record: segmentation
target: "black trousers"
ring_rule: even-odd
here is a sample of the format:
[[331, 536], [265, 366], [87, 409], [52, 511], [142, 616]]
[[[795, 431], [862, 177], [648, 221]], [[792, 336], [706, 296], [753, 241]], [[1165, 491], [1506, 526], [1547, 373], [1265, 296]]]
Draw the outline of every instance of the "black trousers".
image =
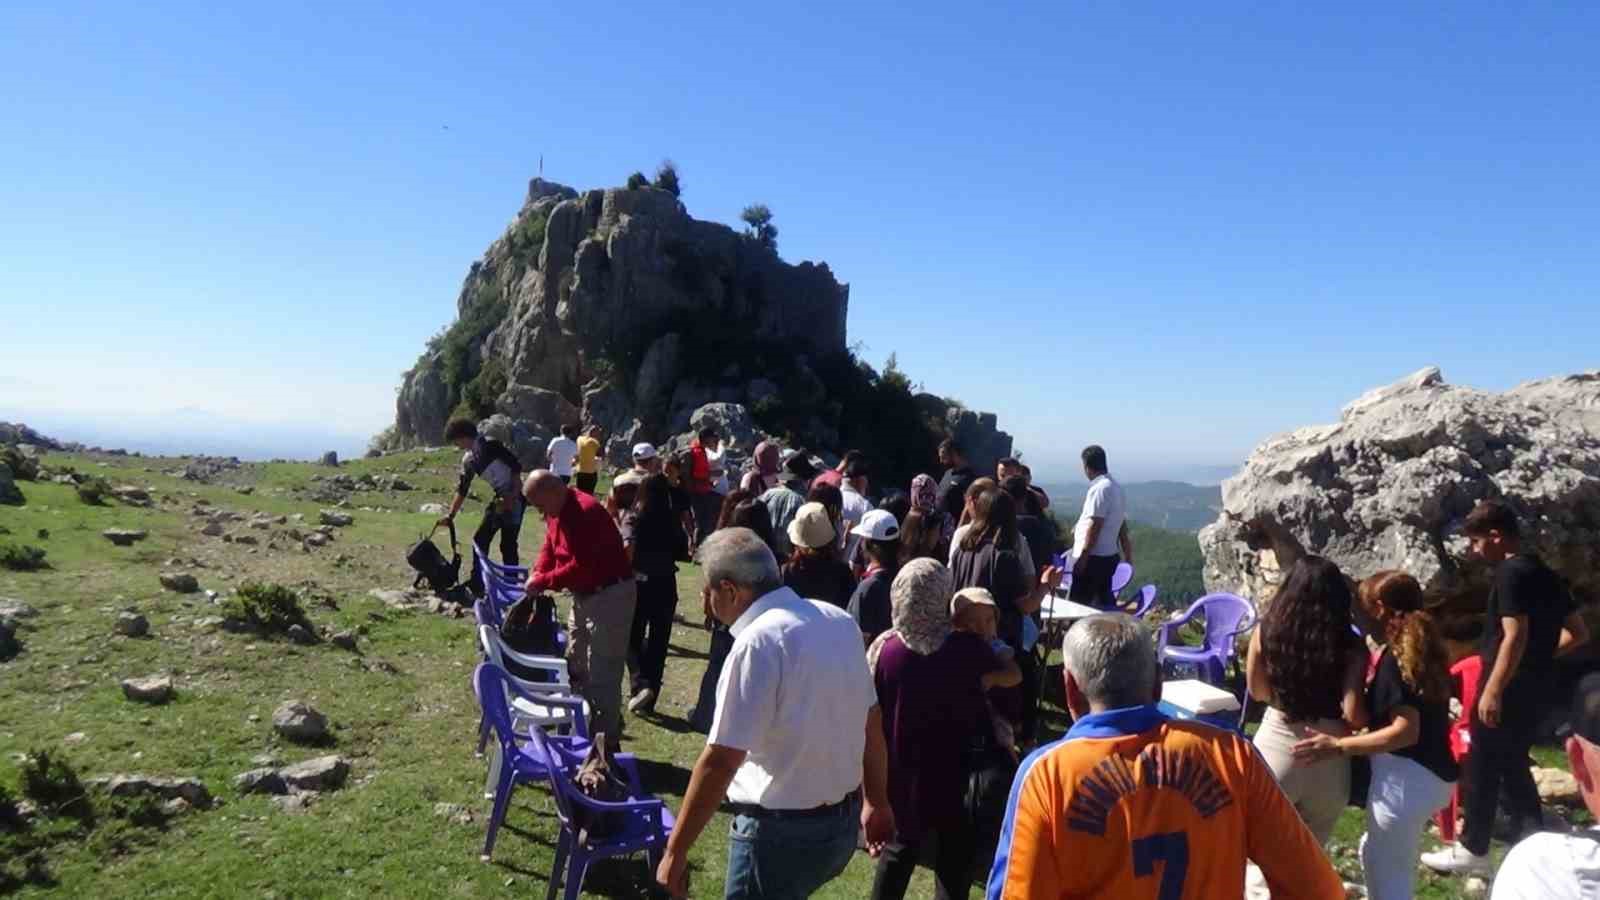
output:
[[705, 540], [716, 528], [724, 497], [715, 491], [706, 493], [692, 495], [693, 512], [695, 523], [695, 541], [697, 545]]
[[574, 475], [574, 485], [576, 489], [592, 496], [594, 496], [597, 485], [598, 477], [598, 473], [585, 473], [579, 472]]
[[708, 662], [702, 677], [696, 705], [688, 712], [690, 726], [700, 733], [709, 733], [716, 709], [716, 691], [724, 665], [734, 643], [730, 630], [719, 623], [713, 626], [711, 630]]
[[[473, 536], [473, 542], [485, 557], [489, 555], [491, 543], [498, 532], [502, 564], [509, 566], [518, 566], [518, 540], [524, 512], [525, 503], [520, 497], [515, 499], [513, 510], [508, 513], [499, 509], [498, 500], [491, 500], [485, 511], [482, 521]], [[482, 586], [481, 567], [476, 554], [474, 556], [470, 583], [475, 591]]]
[[935, 900], [963, 900], [968, 897], [972, 883], [972, 868], [977, 836], [970, 820], [964, 816], [958, 822], [930, 831], [916, 842], [895, 841], [888, 844], [878, 859], [871, 896], [873, 900], [902, 900], [905, 896], [909, 882], [926, 846], [932, 843], [934, 852]]
[[1543, 823], [1538, 793], [1528, 765], [1529, 752], [1534, 741], [1542, 685], [1514, 685], [1505, 692], [1502, 707], [1502, 719], [1499, 727], [1489, 728], [1474, 719], [1471, 730], [1471, 751], [1468, 756], [1462, 791], [1465, 823], [1459, 840], [1467, 850], [1480, 855], [1489, 852], [1498, 804], [1503, 796], [1509, 816], [1524, 829], [1537, 828]]
[[1082, 576], [1074, 575], [1069, 592], [1069, 597], [1071, 601], [1101, 608], [1109, 608], [1116, 603], [1111, 587], [1116, 568], [1121, 562], [1121, 556], [1116, 554], [1108, 556], [1088, 556]]
[[676, 579], [671, 575], [654, 575], [637, 582], [637, 596], [631, 628], [628, 655], [628, 666], [632, 673], [631, 692], [637, 693], [647, 687], [660, 691], [677, 600]]
[[1014, 655], [1023, 676], [1021, 687], [1023, 701], [1022, 712], [1018, 740], [1032, 744], [1038, 740], [1037, 726], [1043, 674], [1044, 667], [1035, 653], [1020, 650]]

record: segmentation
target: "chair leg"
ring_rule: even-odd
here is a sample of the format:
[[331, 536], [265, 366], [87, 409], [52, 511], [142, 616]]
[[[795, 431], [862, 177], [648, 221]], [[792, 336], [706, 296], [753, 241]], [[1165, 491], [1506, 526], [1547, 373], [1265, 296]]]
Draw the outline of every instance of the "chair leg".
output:
[[484, 848], [480, 859], [485, 862], [490, 861], [498, 830], [506, 814], [514, 784], [511, 771], [508, 769], [503, 772], [496, 790], [488, 824]]
[[495, 794], [495, 788], [498, 782], [503, 762], [503, 755], [498, 743], [489, 748], [488, 762], [484, 794], [485, 798], [493, 798]]
[[590, 859], [586, 850], [577, 844], [576, 837], [573, 841], [573, 850], [566, 878], [566, 886], [564, 894], [565, 900], [579, 900], [582, 884]]
[[560, 827], [558, 841], [554, 862], [549, 879], [546, 900], [555, 900], [556, 894], [563, 879], [564, 869], [572, 843], [571, 836], [565, 828]]
[[475, 754], [479, 758], [483, 758], [489, 737], [490, 726], [487, 719], [486, 715], [481, 715], [480, 721], [478, 741]]

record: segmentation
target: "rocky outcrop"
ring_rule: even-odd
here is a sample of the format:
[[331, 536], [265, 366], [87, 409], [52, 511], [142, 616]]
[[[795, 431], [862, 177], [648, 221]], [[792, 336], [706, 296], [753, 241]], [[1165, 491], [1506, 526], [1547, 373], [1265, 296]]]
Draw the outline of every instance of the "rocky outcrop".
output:
[[1434, 367], [1365, 394], [1344, 408], [1338, 423], [1302, 428], [1270, 439], [1255, 449], [1241, 472], [1223, 484], [1223, 514], [1200, 534], [1208, 589], [1235, 591], [1259, 600], [1269, 596], [1281, 573], [1303, 553], [1326, 555], [1357, 580], [1384, 568], [1401, 568], [1416, 576], [1435, 600], [1462, 611], [1481, 609], [1487, 594], [1488, 568], [1467, 558], [1467, 541], [1459, 532], [1460, 522], [1478, 500], [1495, 497], [1511, 503], [1521, 516], [1525, 543], [1568, 579], [1581, 603], [1600, 597], [1600, 371], [1534, 381], [1499, 394], [1447, 384]]

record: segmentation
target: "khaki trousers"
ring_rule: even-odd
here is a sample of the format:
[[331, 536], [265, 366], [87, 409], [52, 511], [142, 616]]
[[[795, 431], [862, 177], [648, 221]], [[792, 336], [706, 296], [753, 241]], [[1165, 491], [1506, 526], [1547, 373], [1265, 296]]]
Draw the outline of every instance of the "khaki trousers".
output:
[[567, 657], [572, 678], [590, 707], [590, 731], [592, 736], [604, 733], [609, 742], [616, 743], [621, 737], [622, 686], [629, 639], [636, 602], [636, 584], [631, 578], [591, 594], [575, 594], [569, 617], [568, 648]]

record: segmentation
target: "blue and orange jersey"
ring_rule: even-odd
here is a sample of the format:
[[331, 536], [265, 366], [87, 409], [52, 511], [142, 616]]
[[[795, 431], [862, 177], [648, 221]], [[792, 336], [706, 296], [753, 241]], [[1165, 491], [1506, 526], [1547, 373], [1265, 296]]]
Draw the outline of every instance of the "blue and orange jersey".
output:
[[1343, 883], [1253, 747], [1242, 736], [1196, 722], [1172, 720], [1152, 704], [1083, 716], [1062, 740], [1039, 749], [1025, 759], [1015, 779], [987, 892], [987, 900], [1054, 900], [1096, 897], [1159, 900], [1202, 900], [1243, 897], [1246, 860], [1254, 861], [1266, 876], [1275, 900], [1343, 898]]

